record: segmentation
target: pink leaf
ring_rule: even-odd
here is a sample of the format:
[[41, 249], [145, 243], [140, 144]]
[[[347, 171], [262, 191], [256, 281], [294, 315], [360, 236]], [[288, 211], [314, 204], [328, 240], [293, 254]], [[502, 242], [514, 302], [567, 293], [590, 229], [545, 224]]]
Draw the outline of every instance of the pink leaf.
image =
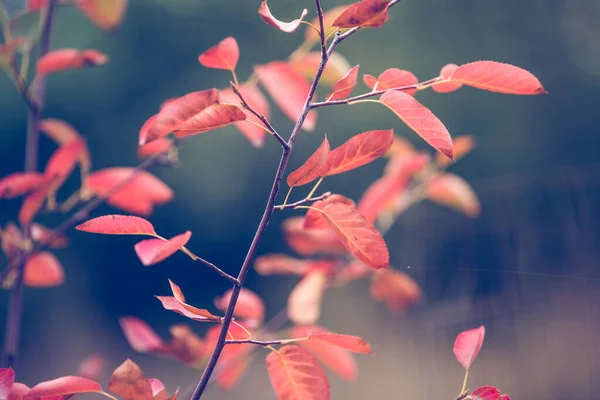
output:
[[8, 199], [20, 196], [31, 192], [39, 188], [45, 181], [44, 175], [34, 172], [18, 172], [6, 176], [0, 180], [0, 199]]
[[290, 22], [284, 22], [277, 19], [273, 16], [267, 4], [267, 0], [263, 0], [261, 4], [258, 11], [259, 16], [263, 19], [264, 22], [284, 32], [289, 33], [294, 31], [297, 29], [308, 12], [308, 10], [304, 9], [299, 19], [294, 20]]
[[472, 400], [500, 400], [501, 391], [496, 388], [491, 386], [484, 386], [476, 389], [472, 392], [470, 396]]
[[485, 329], [483, 325], [478, 328], [462, 332], [457, 337], [454, 346], [454, 353], [456, 358], [466, 370], [469, 370], [472, 364], [476, 358], [482, 346], [485, 334]]
[[12, 389], [15, 380], [15, 376], [13, 368], [0, 368], [0, 399], [7, 399]]
[[148, 239], [137, 243], [134, 247], [139, 259], [141, 260], [143, 265], [148, 266], [161, 262], [182, 248], [189, 240], [191, 236], [191, 232], [187, 231], [168, 240], [160, 239]]
[[64, 272], [62, 266], [58, 260], [52, 253], [42, 251], [34, 254], [27, 259], [25, 267], [24, 278], [24, 282], [27, 286], [43, 288], [61, 285], [64, 281]]
[[[242, 288], [239, 295], [234, 311], [234, 316], [246, 320], [251, 320], [259, 323], [264, 319], [265, 309], [264, 303], [258, 295], [249, 289]], [[215, 300], [215, 305], [219, 310], [224, 311], [226, 310], [230, 300], [232, 292], [232, 288], [220, 297]]]
[[326, 101], [332, 101], [346, 98], [351, 94], [356, 84], [359, 70], [359, 66], [357, 65], [351, 69], [334, 85], [331, 93], [327, 96]]
[[108, 56], [96, 50], [91, 49], [82, 51], [75, 49], [58, 49], [47, 53], [37, 61], [37, 72], [40, 74], [47, 74], [55, 72], [92, 66], [104, 65], [108, 60]]
[[330, 150], [330, 144], [326, 137], [319, 147], [307, 160], [304, 164], [294, 171], [289, 174], [287, 178], [287, 183], [289, 187], [301, 186], [311, 182], [323, 175], [329, 168], [328, 158]]
[[28, 398], [64, 396], [82, 393], [98, 393], [103, 391], [99, 383], [85, 378], [74, 376], [66, 376], [60, 378], [40, 383], [32, 388], [27, 395]]
[[239, 48], [236, 40], [232, 37], [227, 37], [216, 45], [203, 52], [199, 57], [199, 63], [208, 68], [222, 69], [231, 71], [235, 70], [239, 57]]
[[519, 67], [508, 64], [492, 61], [477, 61], [472, 63], [464, 64], [457, 68], [451, 76], [451, 81], [465, 84], [477, 88], [494, 92], [509, 94], [526, 95], [534, 95], [547, 93], [538, 79], [531, 73]]
[[388, 16], [389, 0], [363, 0], [349, 6], [344, 12], [343, 11], [331, 25], [340, 28], [367, 27], [381, 27], [386, 21]]
[[77, 230], [91, 233], [104, 234], [148, 235], [155, 236], [156, 233], [151, 223], [143, 218], [135, 216], [121, 215], [106, 215], [89, 220], [81, 224], [76, 227]]
[[290, 320], [297, 324], [312, 324], [316, 322], [320, 316], [323, 296], [327, 286], [327, 276], [323, 271], [315, 270], [307, 274], [296, 286], [289, 295], [287, 312]]
[[155, 331], [144, 321], [135, 317], [123, 317], [118, 320], [128, 342], [134, 350], [142, 353], [147, 352], [159, 351], [165, 349], [165, 344]]
[[437, 83], [431, 87], [435, 92], [442, 93], [449, 93], [457, 90], [463, 86], [463, 84], [459, 82], [452, 82], [452, 76], [459, 67], [455, 64], [448, 64], [442, 68], [440, 72], [439, 77], [449, 82]]
[[[256, 116], [246, 109], [241, 109], [246, 115], [246, 121], [235, 122], [234, 126], [251, 142], [254, 147], [262, 147], [266, 138], [267, 132], [261, 128], [263, 122]], [[263, 94], [255, 84], [241, 84], [239, 87], [240, 92], [250, 107], [267, 118], [270, 118], [270, 111], [269, 104]], [[239, 104], [240, 100], [230, 87], [220, 91], [221, 101], [225, 103]], [[254, 125], [259, 124], [259, 126]]]

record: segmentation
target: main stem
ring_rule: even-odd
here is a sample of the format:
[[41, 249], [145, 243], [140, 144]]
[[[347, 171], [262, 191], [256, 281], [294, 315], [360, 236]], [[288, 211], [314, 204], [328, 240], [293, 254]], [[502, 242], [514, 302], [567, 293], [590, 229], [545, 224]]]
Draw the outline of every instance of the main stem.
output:
[[[10, 293], [6, 327], [4, 350], [4, 365], [11, 367], [15, 364], [18, 354], [22, 313], [24, 268], [25, 260], [17, 267], [17, 277], [14, 285]], [[28, 115], [25, 160], [25, 172], [33, 172], [37, 170], [39, 139], [39, 126], [45, 98], [45, 75], [38, 75], [34, 82], [32, 97], [33, 104], [29, 106]], [[49, 52], [53, 16], [57, 0], [50, 0], [47, 9], [41, 32], [39, 58]], [[29, 237], [29, 227], [23, 227], [25, 239]]]

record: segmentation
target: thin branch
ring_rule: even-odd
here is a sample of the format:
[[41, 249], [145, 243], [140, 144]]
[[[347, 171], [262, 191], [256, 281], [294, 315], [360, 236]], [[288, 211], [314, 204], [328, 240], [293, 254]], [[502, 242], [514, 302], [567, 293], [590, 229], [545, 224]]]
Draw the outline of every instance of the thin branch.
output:
[[323, 200], [330, 196], [331, 196], [332, 192], [328, 192], [316, 197], [309, 197], [298, 201], [294, 203], [284, 204], [273, 207], [277, 210], [282, 210], [287, 209], [294, 208], [298, 206], [303, 205], [310, 202], [315, 202], [321, 200]]
[[[18, 355], [22, 313], [24, 270], [26, 257], [21, 257], [15, 268], [17, 274], [16, 281], [10, 292], [4, 347], [3, 352], [4, 364], [8, 367], [13, 367]], [[37, 171], [37, 165], [39, 142], [39, 125], [45, 97], [45, 76], [40, 76], [32, 92], [32, 100], [28, 101], [27, 90], [22, 91], [29, 107], [28, 115], [25, 160], [25, 171], [32, 172]], [[52, 23], [57, 0], [49, 0], [46, 13], [42, 26], [42, 31], [40, 43], [39, 57], [44, 56], [50, 50], [50, 40], [52, 28]], [[27, 241], [30, 236], [29, 228], [24, 226], [24, 237]]]
[[191, 258], [195, 261], [197, 261], [209, 267], [219, 274], [222, 277], [228, 280], [235, 285], [239, 284], [236, 278], [228, 274], [214, 264], [196, 255], [184, 246], [181, 250]]
[[300, 339], [295, 339], [273, 340], [268, 340], [266, 341], [250, 339], [236, 340], [226, 340], [225, 344], [252, 344], [267, 347], [265, 346], [278, 345], [283, 345], [283, 344], [295, 342], [300, 340], [304, 340], [304, 338]]
[[237, 95], [245, 109], [246, 109], [258, 118], [265, 126], [270, 134], [272, 134], [280, 143], [284, 149], [289, 150], [289, 147], [286, 141], [280, 136], [272, 125], [264, 115], [260, 113], [250, 106], [244, 98], [240, 91], [238, 87], [234, 82], [230, 82], [233, 91]]
[[325, 31], [324, 24], [324, 16], [323, 10], [321, 4], [321, 0], [316, 0], [316, 5], [319, 23], [319, 30], [320, 44], [322, 56], [323, 59], [328, 60], [329, 56], [326, 45]]

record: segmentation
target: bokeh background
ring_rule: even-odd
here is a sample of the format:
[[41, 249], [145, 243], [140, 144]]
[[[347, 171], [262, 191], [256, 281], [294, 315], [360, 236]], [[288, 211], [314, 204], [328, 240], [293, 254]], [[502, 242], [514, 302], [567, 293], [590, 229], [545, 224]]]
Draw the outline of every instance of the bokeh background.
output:
[[[333, 399], [452, 399], [460, 388], [463, 371], [452, 355], [453, 337], [462, 330], [486, 324], [487, 339], [472, 372], [470, 386], [493, 384], [517, 399], [597, 399], [600, 388], [599, 240], [600, 226], [600, 140], [600, 2], [593, 0], [477, 1], [406, 0], [394, 8], [384, 28], [363, 31], [341, 45], [338, 50], [364, 73], [378, 74], [388, 67], [405, 68], [424, 79], [436, 75], [444, 64], [490, 59], [520, 65], [536, 74], [550, 93], [545, 96], [507, 96], [464, 88], [448, 96], [425, 91], [418, 96], [445, 124], [453, 135], [474, 134], [479, 147], [452, 169], [472, 183], [482, 202], [482, 216], [473, 220], [426, 202], [408, 211], [386, 236], [393, 265], [411, 274], [423, 288], [425, 301], [402, 317], [369, 299], [367, 283], [356, 283], [327, 295], [321, 323], [334, 331], [362, 335], [374, 345], [375, 356], [359, 358], [360, 378], [348, 384], [332, 376]], [[73, 9], [60, 8], [52, 47], [96, 48], [110, 55], [110, 62], [102, 67], [56, 74], [49, 77], [46, 116], [67, 120], [86, 136], [96, 168], [137, 164], [136, 147], [138, 129], [164, 99], [207, 88], [227, 86], [228, 73], [201, 67], [196, 60], [200, 53], [228, 35], [234, 36], [241, 46], [240, 77], [248, 77], [254, 65], [285, 57], [302, 42], [303, 31], [285, 35], [264, 24], [257, 16], [258, 0], [132, 0], [121, 28], [107, 36]], [[132, 314], [146, 320], [166, 338], [169, 326], [184, 319], [162, 309], [153, 296], [168, 293], [168, 277], [181, 285], [192, 304], [205, 308], [229, 286], [211, 271], [191, 262], [181, 254], [151, 268], [143, 268], [131, 248], [137, 239], [95, 236], [72, 231], [70, 248], [57, 253], [67, 272], [66, 284], [56, 289], [26, 289], [19, 380], [29, 384], [74, 372], [81, 359], [97, 350], [106, 356], [110, 370], [129, 356], [172, 388], [190, 389], [198, 373], [170, 361], [134, 353], [122, 336], [117, 317]], [[280, 153], [277, 141], [270, 140], [257, 151], [232, 127], [196, 137], [183, 147], [180, 167], [153, 171], [173, 188], [177, 197], [154, 213], [151, 220], [166, 237], [191, 229], [190, 249], [234, 274], [239, 269], [263, 209]], [[316, 133], [300, 135], [291, 167], [299, 165], [319, 144], [325, 131], [334, 146], [363, 130], [393, 128], [423, 149], [425, 144], [384, 108], [368, 105], [322, 109]], [[8, 78], [0, 76], [0, 176], [22, 169], [26, 110]], [[226, 394], [212, 387], [208, 399], [273, 399], [260, 350], [255, 366], [236, 389]], [[263, 278], [251, 273], [247, 286], [263, 295], [271, 317], [282, 308], [297, 278]], [[324, 188], [358, 199], [369, 183], [379, 175], [384, 162], [376, 163], [329, 180]], [[289, 214], [276, 213], [258, 253], [287, 252], [278, 225]], [[311, 1], [271, 0], [270, 7], [281, 19], [292, 19], [306, 6], [313, 14]], [[15, 218], [20, 201], [0, 203], [0, 224]], [[272, 122], [282, 132], [288, 132], [293, 124], [277, 111]], [[43, 137], [39, 162], [43, 164], [55, 146]], [[23, 0], [4, 0], [12, 11], [23, 7]], [[0, 311], [5, 314], [8, 295], [0, 293]], [[116, 211], [105, 205], [95, 212], [95, 216]], [[52, 226], [62, 218], [50, 216], [43, 221]], [[326, 9], [343, 2], [322, 0]], [[201, 334], [206, 326], [193, 326]]]

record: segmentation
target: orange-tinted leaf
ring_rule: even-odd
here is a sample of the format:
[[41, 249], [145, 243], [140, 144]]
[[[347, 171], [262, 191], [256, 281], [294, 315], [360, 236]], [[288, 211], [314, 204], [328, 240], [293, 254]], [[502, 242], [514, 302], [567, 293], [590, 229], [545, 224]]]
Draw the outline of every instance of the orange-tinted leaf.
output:
[[385, 243], [381, 235], [370, 222], [365, 219], [353, 206], [340, 202], [326, 204], [323, 210], [323, 214], [328, 220], [331, 226], [336, 232], [340, 240], [346, 249], [355, 257], [366, 265], [374, 269], [385, 268], [389, 265], [389, 254]]
[[[381, 73], [378, 78], [374, 81], [374, 77], [370, 75], [364, 75], [363, 80], [368, 87], [374, 90], [385, 90], [408, 86], [415, 86], [418, 84], [418, 80], [415, 75], [408, 71], [395, 68], [390, 68]], [[416, 87], [414, 89], [402, 91], [412, 96], [417, 92]]]
[[[475, 138], [469, 135], [467, 136], [459, 136], [453, 139], [454, 153], [455, 161], [463, 157], [471, 151], [476, 145]], [[444, 168], [451, 164], [452, 161], [446, 157], [438, 153], [436, 156], [435, 162], [441, 167]]]
[[[262, 147], [266, 138], [267, 132], [261, 128], [263, 122], [248, 110], [241, 109], [246, 115], [246, 121], [235, 122], [234, 126], [251, 142], [254, 147]], [[240, 84], [239, 89], [244, 99], [254, 110], [263, 115], [268, 119], [270, 115], [269, 103], [256, 85], [252, 84]], [[225, 103], [231, 103], [236, 104], [240, 103], [238, 96], [234, 93], [232, 89], [228, 88], [220, 91], [221, 100]], [[257, 127], [254, 123], [261, 125]]]
[[351, 5], [343, 12], [339, 16], [331, 25], [335, 27], [343, 28], [364, 27], [380, 27], [386, 22], [388, 15], [389, 0], [363, 0]]
[[7, 399], [12, 390], [13, 385], [15, 380], [15, 374], [13, 368], [0, 368], [0, 398]]
[[432, 86], [432, 88], [435, 92], [442, 93], [449, 93], [457, 90], [463, 86], [463, 84], [459, 82], [455, 82], [451, 81], [453, 75], [458, 68], [458, 65], [454, 64], [448, 64], [442, 68], [440, 72], [439, 77], [449, 82], [438, 83]]
[[325, 136], [325, 139], [315, 152], [310, 156], [304, 164], [294, 171], [289, 174], [287, 178], [287, 183], [290, 187], [301, 186], [311, 182], [323, 175], [329, 168], [328, 155], [329, 157], [330, 147], [329, 142]]
[[[248, 289], [242, 288], [239, 295], [234, 311], [234, 316], [241, 319], [254, 321], [259, 323], [264, 319], [265, 311], [265, 305], [261, 298], [255, 293]], [[232, 288], [220, 297], [215, 300], [215, 305], [219, 310], [224, 311], [226, 310], [232, 293]]]
[[[353, 355], [348, 351], [344, 349], [326, 342], [317, 340], [308, 340], [297, 342], [300, 346], [305, 348], [311, 352], [320, 362], [337, 375], [343, 379], [349, 381], [355, 380], [358, 376], [358, 365]], [[331, 332], [321, 326], [315, 325], [304, 325], [291, 328], [291, 336], [295, 338], [307, 337], [312, 333], [322, 332], [326, 334]]]
[[157, 296], [157, 297], [165, 309], [176, 312], [191, 319], [198, 321], [220, 321], [220, 317], [214, 315], [204, 309], [200, 309], [185, 303], [185, 298], [180, 288], [171, 281], [169, 281], [173, 295], [174, 296]]
[[346, 253], [346, 250], [338, 238], [336, 233], [332, 229], [322, 230], [305, 230], [303, 226], [304, 222], [304, 217], [292, 217], [284, 221], [283, 226], [284, 236], [288, 245], [298, 254], [306, 256], [318, 253], [335, 254], [337, 255]]
[[143, 215], [148, 215], [152, 212], [154, 205], [163, 204], [171, 200], [173, 196], [172, 190], [163, 182], [148, 172], [127, 167], [115, 167], [101, 170], [91, 173], [87, 178], [84, 185], [85, 189], [99, 196], [106, 196], [111, 193], [106, 202], [115, 207], [120, 208], [126, 211]]
[[31, 192], [39, 188], [45, 182], [44, 175], [34, 172], [18, 172], [6, 176], [0, 180], [0, 199], [8, 199], [20, 196]]
[[103, 391], [100, 384], [94, 381], [82, 377], [74, 376], [66, 376], [60, 378], [40, 383], [33, 387], [27, 394], [27, 398], [48, 398], [62, 396], [68, 396], [81, 393], [98, 393]]
[[[287, 62], [275, 61], [265, 65], [255, 67], [255, 72], [269, 94], [281, 109], [291, 120], [295, 121], [299, 118], [310, 89], [310, 85], [302, 75]], [[303, 130], [311, 131], [315, 128], [317, 113], [314, 110], [309, 112], [303, 125]]]
[[460, 83], [477, 88], [494, 92], [509, 94], [528, 95], [534, 95], [547, 93], [538, 79], [531, 73], [519, 67], [508, 64], [491, 61], [478, 61], [462, 65], [455, 70], [451, 77], [451, 81]]
[[336, 202], [341, 202], [349, 205], [353, 207], [355, 206], [355, 202], [347, 197], [337, 194], [333, 194], [325, 199], [316, 202], [312, 204], [311, 208], [307, 210], [304, 221], [304, 229], [329, 229], [329, 224], [321, 211], [322, 211], [326, 204]]
[[235, 70], [239, 57], [239, 48], [236, 40], [232, 37], [227, 37], [216, 45], [203, 52], [199, 57], [200, 64], [208, 68], [222, 69], [231, 71]]
[[383, 302], [390, 310], [397, 312], [404, 312], [407, 308], [420, 300], [421, 296], [421, 290], [415, 281], [408, 275], [393, 269], [384, 269], [376, 272], [370, 287], [371, 295], [375, 300]]
[[460, 333], [456, 338], [453, 350], [456, 358], [466, 370], [469, 370], [480, 351], [485, 337], [485, 326], [481, 326], [478, 328], [465, 331]]
[[219, 104], [219, 93], [217, 89], [210, 89], [205, 91], [193, 92], [171, 101], [162, 108], [145, 133], [145, 137], [140, 137], [140, 145], [144, 144], [173, 132], [179, 137], [182, 137], [205, 132], [216, 129], [246, 118], [245, 114], [237, 106], [225, 104]]
[[427, 184], [426, 191], [426, 195], [428, 199], [435, 202], [449, 207], [470, 217], [474, 217], [478, 216], [481, 210], [480, 204], [476, 194], [468, 183], [462, 178], [454, 174], [447, 173], [434, 178]]
[[105, 369], [106, 361], [104, 357], [98, 353], [94, 353], [85, 358], [79, 365], [78, 370], [78, 374], [83, 377], [89, 379], [93, 380], [98, 379]]
[[[392, 158], [406, 156], [413, 156], [417, 151], [413, 144], [405, 138], [400, 136], [395, 136], [394, 141], [387, 154], [388, 156]], [[446, 159], [446, 157], [443, 158]]]
[[27, 286], [34, 287], [52, 287], [60, 285], [64, 282], [64, 274], [62, 266], [56, 257], [52, 254], [48, 252], [40, 252], [34, 254], [27, 259], [25, 266], [24, 281]]
[[75, 4], [93, 23], [102, 29], [111, 31], [117, 28], [124, 16], [127, 6], [128, 0], [76, 0]]
[[375, 87], [377, 83], [377, 79], [375, 76], [368, 74], [364, 74], [363, 76], [363, 80], [364, 84], [370, 88], [370, 89], [374, 90]]
[[53, 231], [46, 227], [40, 224], [36, 223], [32, 223], [30, 227], [31, 238], [35, 241], [39, 243], [47, 245], [53, 248], [64, 248], [68, 246], [68, 238], [63, 235], [59, 235], [56, 237], [50, 237], [54, 235]]
[[428, 109], [411, 96], [405, 93], [394, 91], [388, 91], [381, 96], [380, 102], [385, 105], [397, 115], [400, 119], [434, 148], [451, 159], [453, 158], [453, 144], [449, 133], [441, 121]]
[[9, 394], [9, 399], [12, 400], [16, 400], [26, 398], [31, 389], [27, 386], [24, 384], [17, 382], [15, 382], [12, 386], [10, 396]]
[[303, 277], [290, 294], [288, 300], [287, 313], [291, 321], [297, 324], [312, 324], [316, 322], [321, 314], [322, 298], [327, 286], [327, 277], [325, 271], [313, 270]]
[[255, 258], [254, 267], [257, 272], [262, 275], [282, 274], [285, 275], [289, 274], [296, 275], [303, 275], [307, 270], [308, 266], [308, 262], [305, 260], [295, 258], [282, 254], [268, 254]]
[[123, 215], [106, 215], [89, 220], [81, 224], [76, 227], [77, 230], [91, 233], [106, 234], [146, 235], [154, 236], [156, 233], [152, 224], [148, 221], [140, 217]]
[[168, 240], [158, 239], [147, 239], [137, 243], [134, 247], [138, 257], [144, 266], [152, 265], [161, 262], [182, 248], [189, 240], [191, 236], [191, 232], [187, 231]]
[[58, 50], [50, 51], [40, 58], [37, 63], [37, 72], [40, 74], [46, 74], [73, 69], [102, 65], [108, 61], [108, 56], [94, 49], [90, 49], [81, 51], [76, 49], [60, 49]]
[[[320, 84], [327, 86], [332, 86], [346, 75], [350, 71], [351, 67], [349, 63], [341, 54], [334, 52], [330, 56], [321, 76]], [[309, 52], [298, 55], [290, 60], [290, 64], [299, 72], [306, 77], [310, 79], [314, 78], [320, 62], [321, 56], [321, 52]]]
[[304, 9], [299, 19], [296, 19], [290, 22], [284, 22], [277, 19], [273, 16], [267, 4], [267, 0], [263, 0], [258, 10], [258, 15], [262, 18], [264, 22], [284, 32], [289, 33], [294, 31], [297, 29], [308, 12], [308, 10]]
[[165, 137], [163, 137], [155, 140], [146, 144], [138, 146], [137, 155], [141, 158], [146, 158], [161, 154], [164, 154], [174, 149], [173, 142]]
[[293, 345], [288, 345], [283, 347], [277, 352], [272, 352], [267, 356], [266, 361], [268, 371], [271, 383], [279, 400], [328, 400], [330, 397], [330, 389], [328, 380], [324, 372], [315, 359], [308, 351], [300, 347]]
[[112, 373], [109, 383], [108, 389], [112, 392], [126, 400], [149, 400], [153, 399], [152, 390], [151, 386], [146, 377], [143, 373], [139, 366], [129, 359], [128, 359]]
[[[83, 140], [81, 135], [75, 130], [75, 128], [66, 122], [58, 119], [45, 119], [40, 122], [40, 131], [44, 132], [48, 136], [59, 145], [63, 145], [78, 140]], [[91, 158], [87, 146], [85, 146], [80, 156], [79, 160], [82, 169], [87, 174], [91, 167]]]
[[[324, 29], [325, 27], [324, 33], [325, 37], [328, 37], [338, 29], [331, 24], [337, 19], [340, 14], [348, 8], [348, 5], [341, 5], [328, 10], [324, 11], [323, 15]], [[307, 26], [305, 33], [305, 41], [309, 43], [315, 43], [320, 41], [319, 33], [314, 29], [311, 26]], [[318, 17], [315, 17], [311, 22], [312, 26], [319, 27], [319, 22]]]
[[28, 195], [23, 202], [19, 211], [18, 220], [23, 225], [29, 225], [39, 210], [41, 208], [49, 193], [51, 188], [49, 184], [44, 184], [41, 188], [34, 192]]
[[357, 82], [359, 67], [360, 66], [356, 65], [334, 85], [331, 93], [327, 96], [326, 101], [332, 101], [346, 98], [351, 94]]
[[315, 331], [311, 331], [308, 335], [309, 339], [320, 340], [352, 352], [366, 354], [372, 354], [372, 350], [370, 344], [362, 338], [357, 336], [338, 334], [329, 332]]
[[118, 320], [128, 342], [134, 350], [142, 353], [147, 352], [161, 351], [165, 348], [165, 344], [155, 331], [144, 321], [135, 317], [123, 317]]
[[393, 130], [372, 130], [356, 135], [351, 138], [342, 145], [329, 153], [329, 162], [330, 166], [325, 175], [328, 176], [337, 174], [357, 168], [366, 164], [378, 158], [386, 153], [391, 146], [394, 140], [394, 135]]
[[77, 162], [86, 151], [87, 153], [85, 142], [81, 139], [77, 139], [60, 146], [51, 156], [46, 166], [44, 174], [47, 180], [52, 182], [52, 190], [55, 190], [61, 186], [74, 169]]

